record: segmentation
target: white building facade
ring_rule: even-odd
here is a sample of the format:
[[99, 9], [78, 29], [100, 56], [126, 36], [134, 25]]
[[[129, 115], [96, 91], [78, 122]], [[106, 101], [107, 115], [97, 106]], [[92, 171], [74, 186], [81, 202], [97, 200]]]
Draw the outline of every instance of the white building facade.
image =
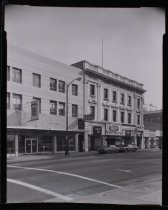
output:
[[[7, 153], [13, 155], [38, 153], [42, 152], [49, 153], [63, 152], [65, 150], [66, 124], [66, 85], [76, 78], [82, 77], [83, 72], [81, 69], [63, 64], [28, 51], [10, 45], [8, 46], [7, 87]], [[83, 82], [75, 80], [69, 87], [68, 92], [69, 99], [68, 108], [68, 127], [69, 143], [68, 147], [70, 151], [83, 151], [83, 140], [84, 132], [82, 129], [78, 129], [78, 119], [83, 117]], [[36, 101], [38, 109], [38, 115], [33, 120], [32, 115], [32, 109], [31, 104]]]
[[84, 82], [83, 91], [84, 96], [83, 105], [84, 115], [93, 114], [94, 119], [89, 120], [85, 119], [85, 130], [84, 143], [85, 151], [95, 150], [99, 148], [104, 145], [134, 144], [140, 148], [144, 148], [143, 133], [144, 133], [143, 116], [143, 107], [144, 99], [143, 94], [145, 91], [143, 88], [143, 84], [137, 82], [129, 79], [105, 69], [99, 66], [91, 64], [87, 61], [81, 61], [71, 65], [83, 70], [83, 84]]

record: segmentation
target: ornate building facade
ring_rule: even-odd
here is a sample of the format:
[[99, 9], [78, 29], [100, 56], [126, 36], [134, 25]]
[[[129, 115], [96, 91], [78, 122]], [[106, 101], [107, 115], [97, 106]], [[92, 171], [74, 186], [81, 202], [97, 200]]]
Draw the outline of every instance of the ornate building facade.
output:
[[99, 66], [91, 64], [87, 61], [81, 61], [71, 65], [83, 70], [83, 98], [84, 96], [83, 105], [84, 115], [88, 115], [90, 114], [94, 117], [91, 119], [85, 119], [85, 124], [84, 145], [85, 151], [95, 150], [104, 145], [134, 144], [140, 148], [144, 148], [143, 133], [144, 133], [143, 114], [143, 106], [144, 100], [143, 95], [145, 91], [142, 84], [105, 69]]

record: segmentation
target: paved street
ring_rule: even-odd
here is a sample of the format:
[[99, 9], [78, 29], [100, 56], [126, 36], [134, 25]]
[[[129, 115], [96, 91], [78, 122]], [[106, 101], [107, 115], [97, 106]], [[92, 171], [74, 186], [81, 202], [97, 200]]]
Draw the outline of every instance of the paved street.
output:
[[161, 204], [161, 179], [162, 167], [161, 163], [162, 153], [158, 150], [140, 150], [136, 152], [109, 154], [110, 155], [104, 154], [100, 155], [96, 153], [92, 153], [91, 155], [76, 156], [70, 155], [67, 157], [58, 158], [53, 156], [49, 158], [45, 157], [27, 160], [22, 157], [22, 160], [16, 159], [16, 161], [8, 160], [8, 165], [7, 176], [8, 180], [7, 191], [7, 202], [72, 202], [93, 203], [146, 204]]

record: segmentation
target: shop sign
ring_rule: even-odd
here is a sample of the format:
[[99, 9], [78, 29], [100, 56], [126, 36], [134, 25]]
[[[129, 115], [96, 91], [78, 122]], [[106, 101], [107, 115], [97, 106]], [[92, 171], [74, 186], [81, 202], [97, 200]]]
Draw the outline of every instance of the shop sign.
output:
[[162, 137], [162, 130], [156, 130], [156, 136], [160, 137], [161, 135]]
[[94, 114], [86, 114], [88, 115], [84, 115], [83, 118], [85, 120], [93, 120], [94, 118]]
[[139, 131], [137, 131], [137, 136], [141, 137], [140, 136], [143, 134]]
[[32, 101], [31, 104], [31, 120], [38, 120], [39, 118], [39, 114], [38, 105], [38, 101]]
[[144, 130], [144, 137], [149, 137], [149, 130]]
[[152, 138], [156, 137], [156, 136], [155, 132], [149, 132], [150, 137]]
[[131, 130], [126, 130], [125, 132], [125, 136], [131, 136]]
[[93, 135], [100, 135], [101, 137], [102, 131], [102, 127], [100, 126], [93, 126]]
[[121, 126], [119, 125], [114, 124], [110, 123], [106, 123], [106, 135], [122, 135], [121, 128]]
[[94, 96], [89, 96], [88, 102], [93, 103], [95, 104], [96, 102], [96, 97]]

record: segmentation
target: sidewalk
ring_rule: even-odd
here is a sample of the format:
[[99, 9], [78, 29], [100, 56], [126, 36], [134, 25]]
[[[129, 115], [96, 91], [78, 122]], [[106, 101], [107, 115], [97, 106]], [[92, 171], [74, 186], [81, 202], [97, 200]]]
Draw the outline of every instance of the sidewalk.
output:
[[87, 152], [70, 152], [69, 155], [65, 156], [65, 155], [64, 151], [63, 153], [49, 154], [38, 154], [34, 155], [30, 154], [31, 155], [27, 154], [23, 154], [23, 155], [7, 157], [7, 163], [23, 162], [26, 161], [42, 160], [49, 159], [59, 159], [57, 160], [64, 159], [68, 159], [75, 158], [86, 157], [91, 156], [98, 155], [97, 151], [91, 151]]
[[[57, 159], [55, 160], [65, 159], [78, 158], [91, 156], [95, 156], [99, 155], [97, 151], [90, 151], [86, 152], [70, 152], [68, 156], [67, 155], [66, 157], [64, 152], [58, 153], [52, 154], [54, 153], [45, 153], [44, 155], [42, 154], [23, 154], [23, 155], [7, 157], [7, 163], [23, 162], [26, 161], [42, 160], [49, 159]], [[160, 149], [156, 148], [151, 148], [149, 149], [143, 149], [136, 151], [138, 152], [147, 151], [151, 152], [160, 151]]]

